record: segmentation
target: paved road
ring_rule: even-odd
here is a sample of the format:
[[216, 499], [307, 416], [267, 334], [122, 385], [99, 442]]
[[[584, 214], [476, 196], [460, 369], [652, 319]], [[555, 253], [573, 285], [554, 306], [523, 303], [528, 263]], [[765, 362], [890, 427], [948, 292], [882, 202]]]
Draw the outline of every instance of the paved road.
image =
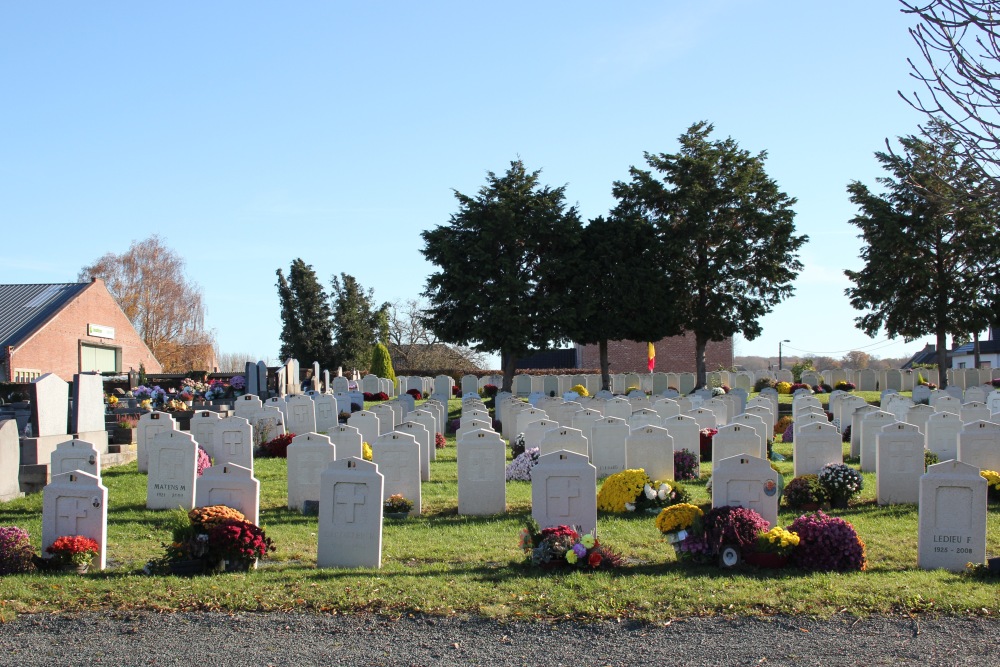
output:
[[317, 665], [635, 665], [654, 667], [673, 665], [1000, 665], [1000, 620], [981, 618], [845, 618], [817, 621], [789, 617], [681, 619], [657, 626], [626, 622], [570, 623], [500, 622], [476, 618], [407, 618], [395, 621], [369, 615], [335, 616], [296, 614], [115, 612], [107, 614], [22, 615], [0, 626], [0, 664], [22, 667], [73, 665], [156, 665], [160, 666]]

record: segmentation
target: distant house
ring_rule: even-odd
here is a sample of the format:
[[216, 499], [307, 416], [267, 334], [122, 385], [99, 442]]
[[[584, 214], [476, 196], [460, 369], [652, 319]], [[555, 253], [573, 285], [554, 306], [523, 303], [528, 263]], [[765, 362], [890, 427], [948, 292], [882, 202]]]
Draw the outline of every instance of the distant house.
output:
[[74, 374], [82, 372], [123, 373], [143, 365], [148, 373], [161, 373], [162, 368], [100, 279], [84, 283], [0, 285], [0, 382], [29, 382], [45, 373], [52, 373], [70, 382]]
[[[927, 343], [924, 348], [916, 353], [905, 363], [900, 367], [904, 370], [911, 369], [920, 365], [937, 365], [938, 361], [936, 347], [934, 344]], [[947, 352], [948, 358], [950, 359], [952, 352]]]
[[[980, 368], [1000, 368], [1000, 340], [995, 339], [994, 329], [990, 328], [987, 340], [980, 340]], [[950, 367], [954, 369], [975, 368], [974, 360], [973, 343], [969, 342], [952, 351]]]

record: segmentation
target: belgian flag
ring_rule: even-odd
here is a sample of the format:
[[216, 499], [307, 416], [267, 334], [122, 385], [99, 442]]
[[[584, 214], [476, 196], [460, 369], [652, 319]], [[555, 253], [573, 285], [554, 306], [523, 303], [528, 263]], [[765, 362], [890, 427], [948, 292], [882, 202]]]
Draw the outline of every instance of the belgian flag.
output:
[[649, 341], [648, 346], [648, 369], [651, 374], [654, 370], [655, 364], [655, 349], [653, 343]]

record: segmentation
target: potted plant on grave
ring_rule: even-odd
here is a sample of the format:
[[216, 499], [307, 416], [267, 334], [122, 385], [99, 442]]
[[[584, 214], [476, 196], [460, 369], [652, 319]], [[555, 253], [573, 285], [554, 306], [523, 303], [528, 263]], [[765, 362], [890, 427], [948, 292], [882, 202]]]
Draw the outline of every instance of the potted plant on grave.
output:
[[113, 434], [113, 440], [115, 444], [135, 444], [137, 441], [136, 433], [139, 419], [136, 415], [123, 415], [118, 418]]
[[413, 507], [413, 502], [405, 497], [401, 494], [393, 494], [383, 502], [383, 516], [392, 519], [406, 519]]
[[698, 457], [685, 448], [674, 452], [674, 478], [679, 481], [682, 480], [696, 480], [700, 478], [700, 469]]
[[824, 486], [820, 482], [817, 474], [807, 474], [796, 477], [788, 483], [784, 490], [783, 495], [786, 506], [799, 511], [814, 511], [829, 506], [830, 497]]
[[651, 480], [643, 469], [630, 469], [611, 475], [604, 481], [597, 496], [597, 507], [599, 511], [616, 512], [659, 513], [660, 508], [687, 501], [691, 495], [677, 482], [662, 482]]
[[758, 535], [767, 529], [768, 523], [757, 511], [742, 507], [725, 505], [713, 508], [703, 515], [700, 522], [695, 522], [686, 538], [677, 543], [676, 547], [680, 560], [688, 560], [698, 563], [707, 563], [715, 559], [721, 567], [733, 567], [739, 563], [743, 553], [749, 551], [756, 542]]
[[594, 533], [581, 534], [580, 528], [561, 525], [539, 530], [535, 520], [529, 520], [525, 528], [521, 529], [519, 545], [526, 555], [526, 565], [548, 569], [568, 568], [587, 570], [618, 568], [623, 562], [621, 556], [601, 544]]
[[1000, 474], [996, 471], [983, 469], [980, 473], [987, 481], [988, 499], [995, 501], [1000, 500]]
[[818, 476], [819, 481], [829, 495], [832, 508], [848, 508], [848, 501], [863, 489], [863, 478], [860, 472], [842, 463], [831, 463], [823, 467]]
[[760, 533], [753, 547], [744, 553], [744, 560], [749, 564], [768, 569], [778, 569], [786, 566], [794, 550], [798, 546], [800, 539], [798, 535], [779, 526], [775, 526], [768, 531]]
[[789, 531], [797, 534], [800, 542], [790, 556], [790, 563], [803, 569], [815, 571], [863, 571], [867, 568], [866, 548], [852, 524], [838, 517], [831, 517], [821, 511], [811, 514], [806, 514], [798, 518], [788, 527]]
[[251, 567], [255, 567], [258, 559], [265, 557], [268, 552], [275, 550], [271, 539], [267, 537], [264, 530], [255, 524], [245, 520], [227, 519], [213, 525], [208, 532], [209, 553], [225, 561], [225, 571], [248, 571]]
[[0, 531], [0, 576], [5, 575], [30, 572], [34, 569], [34, 562], [37, 557], [31, 544], [28, 532], [18, 526], [1, 526]]
[[655, 521], [657, 528], [675, 548], [675, 552], [680, 559], [678, 544], [688, 536], [688, 531], [693, 529], [694, 525], [701, 520], [704, 513], [699, 507], [689, 503], [680, 503], [668, 507], [661, 510]]
[[87, 572], [94, 559], [100, 552], [100, 545], [91, 538], [80, 535], [60, 536], [46, 549], [46, 553], [51, 554], [50, 565], [57, 569], [68, 571], [75, 571], [82, 574]]

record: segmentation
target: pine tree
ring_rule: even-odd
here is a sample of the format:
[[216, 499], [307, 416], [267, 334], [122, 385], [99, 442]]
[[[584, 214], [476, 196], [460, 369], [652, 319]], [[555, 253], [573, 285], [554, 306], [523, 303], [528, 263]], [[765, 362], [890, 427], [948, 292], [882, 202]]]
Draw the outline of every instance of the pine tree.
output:
[[333, 363], [332, 330], [331, 313], [327, 296], [311, 266], [298, 258], [292, 261], [287, 282], [281, 268], [276, 271], [278, 279], [277, 285], [281, 309], [282, 326], [280, 356], [282, 360], [295, 357], [303, 366], [318, 361], [322, 367], [331, 368]]
[[395, 386], [396, 378], [390, 354], [386, 346], [382, 342], [378, 342], [374, 347], [372, 353], [372, 360], [369, 368], [369, 372], [381, 378], [390, 379]]
[[354, 277], [342, 272], [340, 277], [334, 276], [332, 280], [333, 320], [333, 357], [337, 365], [346, 370], [366, 370], [372, 360], [372, 347], [378, 338], [383, 323], [387, 321], [388, 303], [382, 304], [376, 311], [373, 307], [374, 299], [374, 292], [371, 288], [366, 292]]

